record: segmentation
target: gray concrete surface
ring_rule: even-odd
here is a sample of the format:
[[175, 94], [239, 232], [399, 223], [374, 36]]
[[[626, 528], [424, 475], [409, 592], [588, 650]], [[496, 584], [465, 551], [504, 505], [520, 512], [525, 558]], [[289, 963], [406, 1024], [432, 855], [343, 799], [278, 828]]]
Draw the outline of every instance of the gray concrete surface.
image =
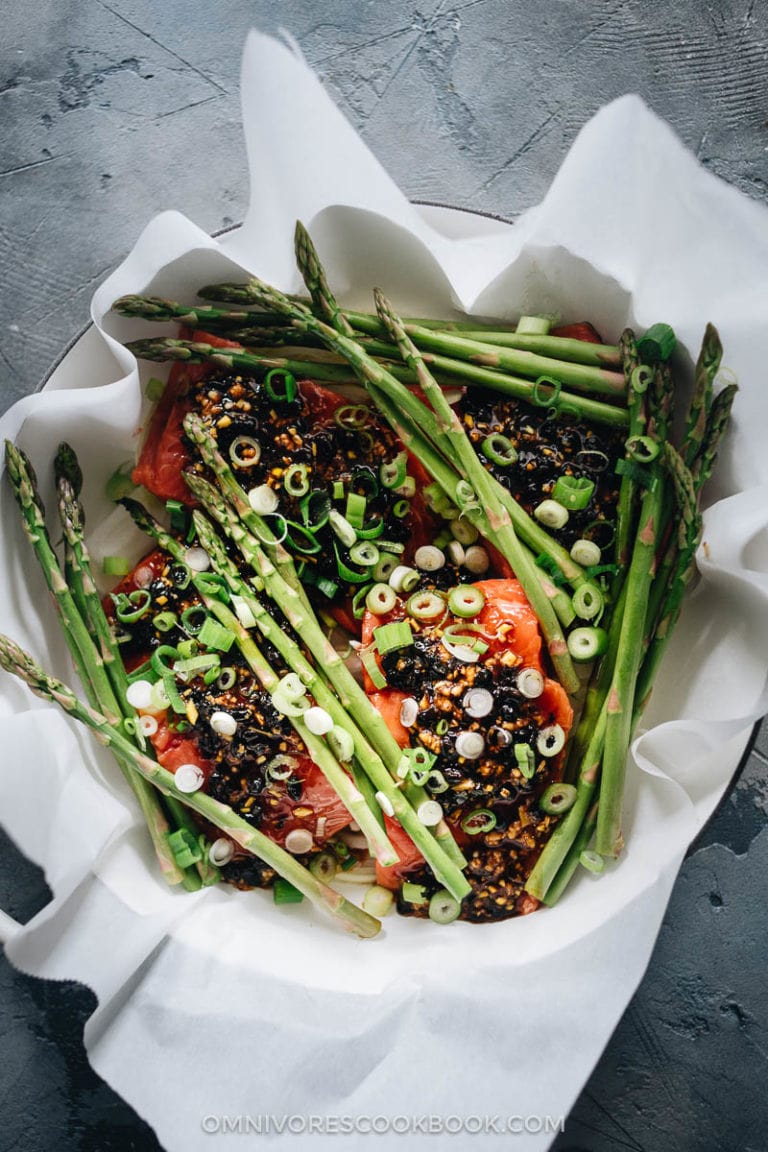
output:
[[[606, 0], [490, 0], [391, 2], [221, 0], [207, 6], [198, 0], [42, 0], [36, 5], [4, 0], [0, 76], [0, 269], [0, 408], [31, 390], [62, 346], [86, 322], [91, 290], [130, 248], [142, 224], [161, 208], [176, 207], [210, 231], [240, 219], [248, 193], [239, 126], [238, 80], [240, 48], [248, 26], [289, 29], [348, 116], [409, 196], [511, 215], [540, 198], [580, 125], [607, 99], [636, 90], [672, 124], [705, 165], [756, 199], [768, 199], [768, 5], [762, 0]], [[636, 1152], [761, 1152], [768, 1147], [765, 879], [768, 874], [768, 738], [763, 735], [736, 788], [682, 870], [648, 973], [557, 1143], [559, 1151], [630, 1149]], [[154, 1149], [152, 1133], [88, 1068], [79, 1038], [94, 997], [83, 988], [45, 984], [19, 976], [4, 961], [0, 970], [0, 1149]], [[47, 899], [42, 879], [5, 840], [0, 843], [0, 906], [24, 918]]]

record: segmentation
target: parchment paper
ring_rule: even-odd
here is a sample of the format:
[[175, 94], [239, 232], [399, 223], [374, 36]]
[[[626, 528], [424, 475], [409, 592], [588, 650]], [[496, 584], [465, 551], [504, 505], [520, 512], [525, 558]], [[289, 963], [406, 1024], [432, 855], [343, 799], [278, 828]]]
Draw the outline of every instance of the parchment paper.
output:
[[[511, 317], [530, 311], [558, 312], [564, 320], [590, 319], [612, 340], [626, 323], [670, 322], [693, 359], [708, 319], [717, 323], [742, 391], [709, 498], [699, 583], [689, 599], [632, 756], [626, 823], [627, 850], [620, 864], [598, 880], [584, 874], [555, 909], [494, 926], [436, 925], [389, 918], [377, 942], [357, 942], [303, 908], [275, 908], [268, 894], [213, 890], [192, 896], [166, 889], [158, 879], [127, 791], [108, 754], [5, 676], [1, 684], [0, 812], [8, 832], [45, 870], [55, 898], [7, 947], [13, 963], [39, 976], [80, 979], [95, 989], [100, 1003], [85, 1032], [93, 1066], [152, 1124], [168, 1152], [256, 1144], [258, 1117], [273, 1116], [273, 1138], [336, 1148], [345, 1133], [311, 1130], [310, 1116], [358, 1118], [349, 1147], [364, 1141], [367, 1118], [379, 1117], [378, 1146], [447, 1140], [453, 1118], [480, 1118], [466, 1136], [474, 1149], [498, 1147], [498, 1123], [517, 1149], [544, 1149], [552, 1139], [552, 1122], [567, 1113], [643, 974], [683, 853], [724, 792], [752, 722], [765, 711], [768, 632], [768, 467], [762, 445], [768, 412], [763, 364], [768, 213], [704, 171], [636, 96], [623, 97], [598, 113], [579, 135], [544, 201], [514, 225], [460, 240], [428, 224], [391, 181], [296, 54], [255, 32], [247, 41], [243, 67], [243, 114], [251, 173], [251, 204], [244, 227], [216, 242], [179, 214], [168, 212], [150, 222], [129, 257], [94, 295], [93, 318], [104, 337], [89, 340], [88, 370], [17, 404], [0, 423], [31, 454], [52, 507], [50, 459], [60, 439], [69, 438], [81, 455], [94, 552], [141, 553], [142, 543], [105, 501], [102, 486], [118, 462], [134, 456], [147, 415], [135, 361], [117, 341], [146, 333], [146, 325], [107, 314], [116, 295], [146, 291], [191, 300], [198, 284], [254, 272], [290, 291], [298, 288], [291, 247], [295, 218], [308, 225], [342, 302], [370, 307], [370, 287], [380, 285], [404, 312]], [[0, 499], [0, 628], [30, 647], [57, 674], [71, 678], [63, 643], [6, 485]]]

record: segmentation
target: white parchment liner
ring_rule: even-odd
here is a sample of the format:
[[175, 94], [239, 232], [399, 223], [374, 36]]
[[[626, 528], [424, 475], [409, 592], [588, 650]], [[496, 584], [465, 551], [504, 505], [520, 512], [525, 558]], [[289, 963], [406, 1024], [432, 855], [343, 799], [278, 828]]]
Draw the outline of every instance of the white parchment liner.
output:
[[[269, 895], [213, 889], [193, 896], [167, 890], [159, 881], [126, 787], [104, 750], [7, 677], [2, 678], [0, 804], [4, 825], [24, 851], [43, 865], [55, 899], [7, 947], [14, 964], [41, 977], [81, 979], [98, 993], [99, 1007], [85, 1029], [93, 1066], [151, 1123], [168, 1150], [230, 1147], [240, 1116], [287, 1114], [360, 1117], [433, 1116], [558, 1117], [568, 1111], [643, 974], [683, 853], [724, 792], [752, 722], [765, 711], [768, 628], [768, 463], [763, 444], [768, 412], [764, 365], [768, 212], [704, 171], [637, 97], [625, 97], [599, 112], [579, 135], [544, 201], [511, 228], [467, 225], [461, 240], [430, 227], [390, 180], [299, 59], [277, 42], [252, 33], [243, 58], [243, 111], [251, 174], [251, 203], [244, 227], [216, 242], [173, 211], [151, 221], [128, 258], [94, 296], [93, 317], [104, 339], [89, 337], [84, 371], [18, 403], [0, 422], [0, 430], [29, 450], [52, 508], [50, 458], [62, 437], [76, 445], [87, 475], [84, 496], [97, 553], [119, 534], [121, 552], [142, 547], [103, 500], [103, 483], [118, 462], [134, 455], [146, 414], [135, 361], [117, 341], [147, 332], [145, 324], [106, 315], [116, 295], [147, 290], [189, 300], [199, 284], [252, 271], [288, 290], [299, 288], [291, 251], [294, 220], [308, 224], [343, 302], [370, 307], [370, 286], [381, 285], [402, 311], [446, 315], [458, 309], [504, 318], [539, 309], [594, 322], [610, 340], [628, 323], [670, 322], [693, 358], [707, 320], [716, 322], [741, 390], [708, 502], [700, 575], [662, 669], [645, 728], [633, 746], [626, 824], [628, 847], [619, 867], [597, 880], [584, 874], [555, 909], [495, 926], [453, 925], [449, 930], [390, 917], [378, 941], [356, 942], [303, 908], [274, 908]], [[59, 675], [71, 677], [55, 619], [5, 484], [0, 495], [0, 628], [25, 644]], [[553, 1138], [544, 1121], [513, 1122], [514, 1148], [543, 1149]], [[339, 1136], [308, 1134], [296, 1119], [282, 1138], [317, 1148], [338, 1146]], [[401, 1138], [390, 1129], [377, 1146], [436, 1138], [417, 1131]], [[472, 1135], [472, 1148], [498, 1147], [494, 1131]]]

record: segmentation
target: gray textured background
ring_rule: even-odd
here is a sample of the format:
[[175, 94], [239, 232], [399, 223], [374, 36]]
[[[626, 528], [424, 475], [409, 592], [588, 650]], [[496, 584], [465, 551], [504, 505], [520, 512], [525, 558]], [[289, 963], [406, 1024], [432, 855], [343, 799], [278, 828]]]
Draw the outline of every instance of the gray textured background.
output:
[[[538, 3], [510, 0], [283, 3], [183, 0], [49, 0], [35, 4], [4, 0], [0, 77], [0, 111], [3, 139], [0, 167], [0, 410], [33, 388], [61, 347], [86, 322], [92, 289], [131, 247], [141, 226], [160, 209], [176, 207], [209, 231], [241, 219], [247, 194], [238, 99], [239, 52], [248, 26], [289, 28], [339, 104], [408, 196], [511, 215], [540, 199], [579, 127], [602, 103], [627, 91], [640, 91], [708, 168], [757, 199], [768, 200], [768, 5], [762, 0], [680, 0], [673, 6], [654, 0], [560, 0]], [[733, 793], [683, 868], [646, 978], [575, 1109], [557, 1149], [760, 1152], [768, 1148], [768, 1008], [765, 997], [768, 741], [763, 735]], [[0, 1149], [155, 1149], [153, 1134], [89, 1069], [80, 1044], [81, 1028], [94, 1000], [88, 990], [23, 978], [0, 960]], [[0, 845], [0, 906], [24, 919], [46, 901], [45, 883], [5, 840]]]

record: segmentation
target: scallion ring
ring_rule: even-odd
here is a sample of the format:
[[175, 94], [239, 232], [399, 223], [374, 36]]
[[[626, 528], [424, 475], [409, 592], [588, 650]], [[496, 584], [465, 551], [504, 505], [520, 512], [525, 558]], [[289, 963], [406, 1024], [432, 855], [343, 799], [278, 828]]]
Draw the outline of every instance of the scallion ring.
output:
[[303, 464], [292, 464], [286, 470], [283, 477], [283, 485], [286, 492], [290, 495], [297, 498], [305, 496], [309, 491], [310, 485], [308, 476], [309, 470], [307, 465]]
[[574, 785], [563, 783], [556, 783], [549, 786], [540, 797], [539, 806], [545, 813], [554, 815], [566, 812], [572, 807], [576, 799], [577, 791]]
[[570, 632], [567, 638], [568, 651], [575, 662], [590, 662], [603, 654], [607, 649], [608, 638], [606, 633], [602, 628], [594, 627], [579, 627]]
[[594, 541], [583, 538], [575, 542], [570, 550], [570, 555], [574, 562], [583, 567], [591, 567], [600, 563], [602, 553], [600, 548]]
[[135, 623], [149, 611], [152, 600], [150, 592], [146, 589], [137, 589], [128, 593], [120, 593], [111, 597], [115, 606], [115, 616], [120, 623], [127, 624]]
[[546, 527], [556, 530], [563, 528], [567, 524], [569, 517], [569, 512], [563, 505], [552, 499], [545, 499], [538, 504], [534, 511], [534, 517], [542, 524]]
[[258, 464], [261, 457], [261, 444], [252, 437], [242, 435], [235, 438], [230, 445], [229, 452], [230, 459], [235, 466], [241, 469], [250, 468]]
[[397, 500], [392, 507], [392, 513], [396, 518], [401, 519], [405, 518], [409, 513], [410, 509], [410, 502], [406, 499]]
[[579, 861], [584, 868], [593, 873], [601, 873], [604, 869], [605, 863], [604, 857], [595, 851], [588, 849], [584, 849], [580, 854]]
[[539, 753], [545, 757], [552, 757], [557, 755], [563, 748], [565, 744], [565, 733], [562, 727], [558, 724], [552, 724], [546, 726], [539, 731], [536, 742]]
[[374, 579], [379, 582], [386, 582], [398, 566], [397, 557], [391, 554], [382, 553], [379, 558], [371, 573]]
[[175, 613], [168, 611], [157, 613], [153, 618], [152, 623], [155, 629], [160, 632], [170, 632], [178, 623], [178, 618]]
[[373, 567], [378, 560], [380, 555], [379, 550], [371, 541], [359, 541], [350, 548], [349, 557], [351, 561], [364, 567]]
[[579, 618], [587, 620], [596, 619], [604, 609], [604, 597], [599, 587], [595, 584], [586, 583], [579, 586], [572, 598], [572, 604], [574, 611]]
[[457, 519], [451, 522], [449, 526], [454, 539], [465, 547], [473, 544], [479, 539], [479, 531], [472, 523], [464, 519]]
[[485, 602], [485, 597], [482, 589], [473, 585], [460, 585], [450, 590], [448, 597], [448, 608], [456, 616], [467, 619], [478, 615], [483, 609]]
[[649, 463], [656, 459], [660, 452], [660, 445], [658, 441], [651, 436], [643, 435], [634, 435], [627, 439], [625, 446], [628, 455], [631, 459], [640, 463]]
[[342, 404], [334, 413], [334, 421], [337, 426], [348, 431], [359, 431], [370, 426], [372, 413], [368, 406], [360, 404]]
[[557, 408], [560, 394], [562, 387], [561, 382], [546, 376], [541, 376], [536, 381], [533, 386], [531, 397], [531, 402], [540, 407], [549, 408]]
[[445, 611], [445, 602], [438, 594], [429, 590], [412, 594], [406, 604], [406, 612], [415, 619], [423, 621], [432, 621], [438, 619]]
[[390, 489], [398, 488], [405, 480], [407, 473], [407, 464], [408, 458], [406, 452], [401, 452], [391, 461], [386, 462], [381, 465], [379, 473], [380, 479], [383, 487]]
[[511, 440], [501, 433], [495, 432], [485, 438], [481, 446], [482, 453], [490, 462], [500, 467], [507, 467], [515, 463], [518, 458], [518, 453]]
[[577, 477], [570, 475], [562, 475], [556, 480], [552, 494], [554, 501], [571, 511], [582, 510], [588, 506], [595, 489], [595, 482], [585, 477]]
[[457, 919], [461, 910], [461, 905], [446, 889], [440, 889], [430, 898], [428, 913], [431, 920], [438, 924], [445, 925], [451, 923]]
[[[297, 386], [295, 378], [291, 373], [280, 369], [273, 369], [267, 374], [264, 383], [269, 399], [279, 403], [290, 403], [297, 397]], [[278, 384], [274, 382], [282, 380], [282, 390]]]
[[517, 767], [525, 779], [532, 779], [535, 773], [536, 762], [533, 750], [528, 744], [522, 743], [515, 743], [513, 749]]
[[181, 617], [181, 625], [188, 634], [194, 636], [200, 632], [208, 616], [207, 609], [201, 605], [192, 605], [184, 610]]
[[461, 827], [463, 831], [472, 836], [478, 835], [491, 830], [496, 827], [497, 821], [496, 815], [488, 809], [479, 808], [474, 810], [466, 815], [461, 822]]

